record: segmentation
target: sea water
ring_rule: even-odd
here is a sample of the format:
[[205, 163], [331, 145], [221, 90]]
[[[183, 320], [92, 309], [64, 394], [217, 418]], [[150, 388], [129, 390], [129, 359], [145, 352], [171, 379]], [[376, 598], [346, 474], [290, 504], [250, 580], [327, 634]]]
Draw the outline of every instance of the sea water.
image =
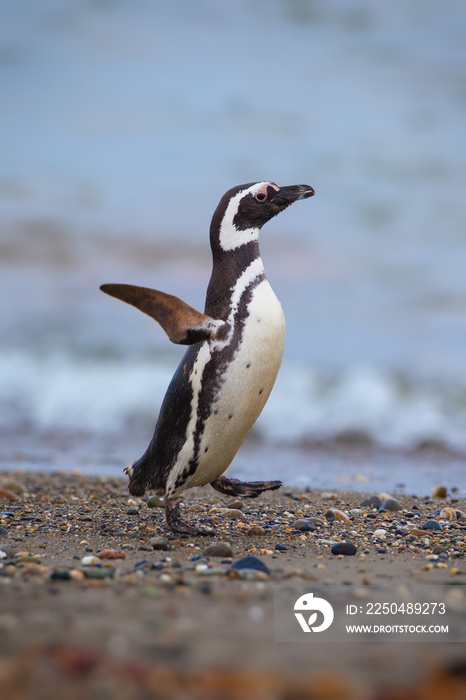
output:
[[[68, 4], [45, 0], [38, 5], [11, 5], [3, 12], [0, 63], [3, 103], [0, 120], [4, 142], [0, 162], [0, 279], [2, 327], [0, 354], [0, 429], [3, 435], [2, 466], [78, 467], [87, 461], [71, 436], [79, 436], [95, 469], [114, 469], [143, 452], [166, 387], [184, 350], [172, 346], [154, 322], [98, 292], [102, 282], [127, 282], [160, 288], [201, 309], [210, 272], [208, 225], [221, 194], [237, 183], [268, 179], [284, 184], [310, 183], [316, 190], [315, 198], [295, 205], [262, 230], [261, 247], [267, 276], [283, 305], [287, 322], [287, 347], [278, 381], [241, 460], [241, 452], [232, 468], [235, 473], [286, 472], [289, 482], [313, 485], [323, 476], [319, 466], [335, 446], [351, 448], [346, 457], [336, 456], [336, 478], [380, 478], [426, 489], [433, 480], [425, 449], [447, 456], [457, 482], [461, 480], [466, 431], [466, 11], [461, 2], [408, 0], [404, 3], [273, 1], [221, 5], [210, 0], [170, 3], [99, 1]], [[400, 477], [387, 455], [412, 455], [398, 461]], [[45, 447], [44, 434], [56, 448], [55, 457]], [[371, 457], [348, 457], [367, 447]], [[68, 439], [76, 446], [69, 452], [60, 448]]]

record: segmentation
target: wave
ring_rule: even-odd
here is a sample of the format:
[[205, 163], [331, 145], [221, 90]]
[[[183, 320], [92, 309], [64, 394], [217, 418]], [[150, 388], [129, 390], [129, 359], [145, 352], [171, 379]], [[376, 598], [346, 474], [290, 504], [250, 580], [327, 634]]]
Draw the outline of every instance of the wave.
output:
[[[269, 401], [254, 429], [255, 434], [272, 443], [310, 445], [334, 441], [367, 442], [393, 449], [410, 449], [428, 445], [439, 445], [456, 452], [466, 452], [466, 383], [408, 376], [371, 367], [353, 367], [337, 372], [325, 371], [297, 364], [284, 363]], [[0, 394], [3, 406], [0, 416], [0, 427], [10, 430], [26, 424], [38, 430], [60, 430], [96, 433], [119, 431], [136, 422], [146, 425], [153, 423], [176, 364], [166, 359], [141, 357], [138, 361], [115, 358], [78, 358], [68, 354], [37, 356], [21, 351], [0, 354]]]

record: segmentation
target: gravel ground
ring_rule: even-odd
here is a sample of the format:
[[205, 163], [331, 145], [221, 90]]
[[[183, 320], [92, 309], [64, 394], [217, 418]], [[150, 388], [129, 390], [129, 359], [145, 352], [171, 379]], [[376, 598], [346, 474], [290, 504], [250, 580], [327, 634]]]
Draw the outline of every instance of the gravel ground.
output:
[[249, 501], [223, 497], [209, 488], [188, 491], [182, 508], [185, 520], [215, 530], [215, 537], [179, 537], [167, 531], [161, 499], [130, 499], [123, 479], [59, 473], [51, 474], [11, 472], [0, 475], [0, 636], [0, 690], [9, 698], [101, 697], [130, 698], [231, 698], [274, 699], [351, 698], [412, 699], [463, 698], [466, 690], [465, 647], [455, 643], [291, 644], [273, 642], [273, 592], [279, 585], [326, 584], [370, 585], [381, 584], [466, 584], [466, 502], [439, 488], [434, 498], [391, 494], [365, 494], [284, 489]]

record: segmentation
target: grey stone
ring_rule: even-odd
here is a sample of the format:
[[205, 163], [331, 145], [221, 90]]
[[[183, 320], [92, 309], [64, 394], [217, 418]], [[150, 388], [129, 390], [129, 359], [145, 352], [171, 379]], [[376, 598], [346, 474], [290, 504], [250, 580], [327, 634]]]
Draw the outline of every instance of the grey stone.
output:
[[441, 524], [437, 521], [436, 520], [430, 519], [423, 524], [422, 527], [423, 530], [443, 530], [443, 528]]
[[15, 550], [10, 544], [6, 543], [0, 543], [0, 550], [4, 552], [7, 556], [7, 558], [12, 558], [14, 557], [16, 552]]
[[367, 498], [362, 501], [361, 500], [360, 506], [364, 508], [374, 508], [379, 509], [381, 505], [382, 501], [381, 500], [377, 495], [374, 495]]
[[308, 520], [303, 519], [299, 519], [293, 524], [293, 529], [302, 531], [303, 532], [307, 532], [316, 530], [317, 528], [315, 524]]
[[114, 569], [110, 567], [103, 567], [99, 568], [95, 567], [83, 567], [79, 570], [84, 574], [86, 578], [95, 579], [100, 579], [113, 578], [115, 573]]
[[219, 542], [210, 545], [202, 551], [202, 557], [213, 557], [228, 558], [233, 556], [233, 551], [230, 543], [226, 542]]
[[397, 499], [393, 498], [388, 498], [383, 501], [380, 507], [380, 508], [384, 508], [387, 511], [398, 511], [402, 510], [402, 506], [401, 504]]

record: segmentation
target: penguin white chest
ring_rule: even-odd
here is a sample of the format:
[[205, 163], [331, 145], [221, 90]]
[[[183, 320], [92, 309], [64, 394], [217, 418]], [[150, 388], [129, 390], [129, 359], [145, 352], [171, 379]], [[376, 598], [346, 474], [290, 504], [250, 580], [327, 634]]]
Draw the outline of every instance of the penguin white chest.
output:
[[201, 440], [198, 468], [189, 480], [189, 486], [202, 485], [209, 483], [223, 473], [230, 463], [261, 412], [271, 392], [282, 360], [285, 340], [285, 321], [281, 305], [270, 286], [267, 280], [263, 280], [253, 291], [247, 310], [241, 329], [233, 329], [241, 333], [240, 342], [231, 359], [223, 370], [220, 389], [212, 406], [212, 410], [205, 424]]

